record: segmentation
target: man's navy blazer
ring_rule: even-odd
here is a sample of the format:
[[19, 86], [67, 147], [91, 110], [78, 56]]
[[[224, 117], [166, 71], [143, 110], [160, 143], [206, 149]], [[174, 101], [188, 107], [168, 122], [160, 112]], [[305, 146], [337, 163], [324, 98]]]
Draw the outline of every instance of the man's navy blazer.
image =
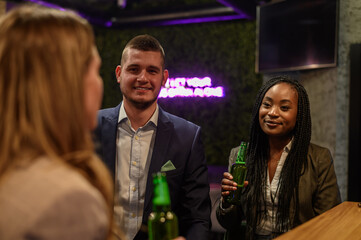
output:
[[[159, 114], [154, 147], [148, 174], [145, 198], [143, 218], [142, 223], [147, 225], [148, 217], [152, 210], [152, 197], [153, 193], [152, 174], [160, 171], [162, 166], [170, 160], [177, 169], [166, 172], [167, 180], [169, 187], [171, 202], [171, 207], [178, 217], [179, 225], [179, 234], [186, 237], [187, 240], [208, 240], [208, 234], [210, 227], [210, 220], [211, 204], [209, 194], [208, 172], [205, 158], [203, 145], [200, 136], [201, 128], [190, 122], [166, 112], [159, 107]], [[98, 127], [95, 132], [97, 139], [101, 145], [96, 148], [98, 153], [110, 170], [114, 178], [115, 173], [116, 145], [117, 130], [119, 111], [121, 104], [113, 108], [100, 110], [98, 114]], [[146, 239], [146, 235], [140, 231], [134, 239]]]

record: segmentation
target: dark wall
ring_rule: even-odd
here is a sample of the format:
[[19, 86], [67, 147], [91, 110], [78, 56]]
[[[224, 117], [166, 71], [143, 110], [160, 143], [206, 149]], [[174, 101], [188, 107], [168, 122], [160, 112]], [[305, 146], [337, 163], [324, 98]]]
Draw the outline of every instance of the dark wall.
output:
[[360, 176], [361, 168], [361, 152], [360, 148], [361, 136], [361, 112], [360, 108], [361, 102], [361, 85], [360, 81], [361, 77], [361, 44], [352, 44], [350, 47], [350, 100], [349, 123], [349, 153], [348, 176], [348, 201], [361, 201], [361, 174]]
[[255, 57], [256, 27], [254, 21], [233, 21], [231, 22], [223, 22], [181, 25], [162, 27], [127, 29], [113, 29], [99, 28], [95, 29], [97, 45], [103, 62], [101, 72], [104, 82], [104, 94], [103, 107], [111, 107], [117, 105], [121, 99], [121, 94], [114, 75], [115, 68], [120, 61], [121, 52], [128, 40], [139, 34], [149, 34], [157, 38], [163, 46], [166, 53], [166, 66], [170, 73], [170, 77], [212, 77], [212, 86], [223, 86], [225, 90], [225, 98], [187, 98], [159, 99], [159, 105], [165, 110], [202, 126], [202, 137], [205, 147], [206, 155], [208, 164], [219, 165], [227, 165], [230, 150], [239, 144], [241, 140], [247, 140], [252, 106], [256, 93], [262, 82], [262, 76], [255, 73]]

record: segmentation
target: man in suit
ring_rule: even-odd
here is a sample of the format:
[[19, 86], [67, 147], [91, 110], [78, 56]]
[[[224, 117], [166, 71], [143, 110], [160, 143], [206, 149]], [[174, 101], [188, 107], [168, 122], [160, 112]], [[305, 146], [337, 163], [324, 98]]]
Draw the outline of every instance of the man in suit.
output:
[[147, 219], [152, 210], [152, 195], [153, 191], [152, 174], [161, 171], [166, 173], [171, 199], [171, 207], [178, 217], [179, 223], [179, 234], [189, 240], [208, 240], [208, 233], [210, 226], [210, 215], [211, 207], [209, 195], [208, 172], [206, 164], [203, 146], [200, 137], [200, 127], [192, 123], [164, 111], [157, 103], [158, 94], [168, 79], [168, 72], [165, 68], [165, 56], [164, 51], [158, 40], [148, 35], [139, 35], [128, 42], [123, 51], [122, 55], [121, 64], [116, 67], [116, 77], [123, 95], [123, 100], [117, 107], [101, 110], [98, 115], [98, 126], [96, 134], [101, 146], [98, 151], [104, 161], [114, 175], [115, 183], [115, 204], [114, 209], [116, 220], [128, 239], [147, 239]]

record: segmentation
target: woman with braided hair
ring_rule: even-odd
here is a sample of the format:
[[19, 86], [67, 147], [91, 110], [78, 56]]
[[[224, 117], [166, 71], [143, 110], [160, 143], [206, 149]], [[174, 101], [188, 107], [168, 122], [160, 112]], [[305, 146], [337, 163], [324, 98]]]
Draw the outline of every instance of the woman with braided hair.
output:
[[[298, 81], [284, 76], [278, 76], [271, 79], [262, 86], [258, 93], [253, 109], [249, 143], [246, 159], [248, 171], [245, 186], [242, 191], [241, 206], [231, 205], [224, 200], [237, 186], [230, 173], [225, 172], [222, 181], [222, 199], [217, 210], [217, 217], [221, 225], [227, 229], [228, 239], [240, 239], [239, 232], [242, 221], [246, 223], [246, 239], [271, 239], [307, 221], [340, 203], [340, 196], [331, 155], [329, 150], [311, 143], [311, 122], [309, 100], [305, 89]], [[229, 160], [230, 166], [235, 160], [239, 147], [232, 149]]]

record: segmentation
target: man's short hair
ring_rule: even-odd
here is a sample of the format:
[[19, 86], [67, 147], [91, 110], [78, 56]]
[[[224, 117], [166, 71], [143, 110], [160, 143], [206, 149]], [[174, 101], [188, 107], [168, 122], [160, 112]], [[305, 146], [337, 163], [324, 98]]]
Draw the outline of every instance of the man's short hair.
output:
[[122, 55], [121, 64], [123, 64], [126, 58], [126, 55], [127, 49], [131, 49], [129, 48], [136, 49], [142, 51], [151, 51], [160, 52], [163, 60], [163, 69], [165, 66], [165, 53], [163, 48], [157, 39], [149, 35], [145, 34], [143, 35], [139, 35], [131, 39], [126, 45], [123, 51]]

